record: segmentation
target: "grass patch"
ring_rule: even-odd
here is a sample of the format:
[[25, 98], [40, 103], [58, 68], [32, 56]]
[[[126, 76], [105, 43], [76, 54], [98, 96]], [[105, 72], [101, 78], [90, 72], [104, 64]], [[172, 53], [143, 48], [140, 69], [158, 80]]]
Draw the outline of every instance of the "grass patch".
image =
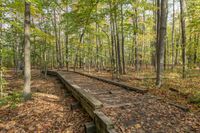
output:
[[22, 92], [15, 92], [13, 93], [12, 94], [12, 95], [7, 96], [1, 99], [0, 100], [0, 107], [7, 105], [8, 105], [12, 108], [18, 107], [17, 106], [17, 104], [21, 103], [23, 100], [23, 96]]

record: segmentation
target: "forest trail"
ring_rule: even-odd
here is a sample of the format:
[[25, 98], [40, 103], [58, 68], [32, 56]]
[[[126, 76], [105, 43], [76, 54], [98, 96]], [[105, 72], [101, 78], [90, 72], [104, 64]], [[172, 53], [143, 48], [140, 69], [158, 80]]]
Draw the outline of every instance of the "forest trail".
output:
[[[42, 78], [38, 71], [37, 73], [33, 72], [32, 85], [33, 97], [30, 101], [21, 103], [14, 108], [14, 109], [10, 107], [6, 106], [0, 108], [0, 132], [4, 133], [5, 132], [57, 132], [76, 133], [80, 133], [84, 132], [84, 124], [91, 120], [89, 116], [83, 109], [71, 110], [70, 107], [71, 103], [76, 102], [76, 101], [73, 97], [69, 96], [66, 97], [64, 87], [57, 78], [48, 76], [47, 79]], [[9, 82], [8, 87], [14, 89], [19, 89], [23, 84], [23, 80], [19, 78], [20, 79], [12, 78], [14, 75], [7, 77]]]
[[145, 132], [187, 132], [200, 132], [200, 116], [187, 112], [184, 111], [153, 95], [146, 93], [147, 94], [142, 94], [131, 91], [126, 90], [120, 87], [113, 85], [94, 79], [86, 77], [87, 76], [80, 75], [76, 73], [63, 71], [58, 72], [63, 76], [65, 80], [77, 85], [82, 89], [92, 95], [104, 104], [102, 109], [101, 107], [101, 111], [112, 120], [115, 126], [116, 131], [121, 133], [138, 132], [140, 133]]

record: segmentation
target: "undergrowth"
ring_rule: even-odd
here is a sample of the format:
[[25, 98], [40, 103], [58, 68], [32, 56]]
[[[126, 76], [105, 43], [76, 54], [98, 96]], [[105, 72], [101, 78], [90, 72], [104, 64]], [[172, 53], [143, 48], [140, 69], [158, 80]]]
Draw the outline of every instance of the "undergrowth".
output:
[[23, 97], [22, 92], [16, 92], [12, 93], [12, 94], [1, 99], [0, 100], [0, 107], [7, 105], [12, 108], [18, 107], [16, 106], [23, 101]]
[[193, 103], [198, 105], [199, 107], [200, 105], [200, 92], [198, 93], [193, 96], [189, 98], [190, 103]]

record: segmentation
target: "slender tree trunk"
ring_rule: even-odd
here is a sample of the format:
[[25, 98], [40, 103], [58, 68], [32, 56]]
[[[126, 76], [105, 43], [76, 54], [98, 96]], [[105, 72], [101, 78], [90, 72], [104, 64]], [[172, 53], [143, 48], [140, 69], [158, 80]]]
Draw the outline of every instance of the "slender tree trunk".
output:
[[114, 44], [115, 46], [114, 41], [114, 36], [113, 29], [114, 31], [113, 26], [113, 17], [111, 9], [112, 9], [112, 4], [110, 1], [109, 5], [110, 9], [110, 30], [111, 40], [112, 50], [111, 55], [112, 53], [111, 62], [112, 76], [112, 80], [114, 77], [115, 63], [115, 57], [114, 59], [115, 56], [115, 52], [114, 54], [115, 49]]
[[58, 53], [59, 63], [60, 61], [59, 65], [62, 69], [63, 65], [63, 63], [62, 58], [63, 60], [62, 55], [63, 54], [62, 51], [61, 36], [61, 32], [60, 25], [58, 25], [58, 50], [59, 52]]
[[180, 33], [182, 32], [180, 31], [181, 27], [179, 23], [179, 29], [177, 35], [178, 37], [176, 39], [176, 46], [175, 59], [175, 66], [179, 64], [178, 59], [179, 61], [179, 48], [181, 40]]
[[196, 44], [195, 42], [194, 54], [193, 59], [194, 57], [194, 64], [198, 63], [197, 62], [198, 54], [196, 53], [198, 53], [199, 39], [199, 35], [198, 33], [195, 37], [195, 40]]
[[[167, 68], [167, 65], [170, 63], [167, 64], [168, 57], [167, 59], [168, 56], [169, 58], [168, 53], [168, 43], [169, 45], [168, 40], [167, 30], [165, 30], [165, 42], [164, 46], [165, 44], [164, 49], [164, 70], [168, 69]], [[168, 12], [168, 3], [166, 9], [167, 9], [166, 14], [166, 26], [167, 28], [167, 24]]]
[[157, 61], [157, 73], [156, 84], [159, 88], [161, 85], [161, 78], [163, 69], [164, 59], [164, 49], [165, 45], [166, 33], [166, 24], [167, 18], [166, 16], [167, 12], [167, 8], [168, 0], [162, 0], [161, 3], [161, 9], [160, 24], [160, 29], [159, 31], [161, 32], [157, 32], [160, 34], [159, 37], [158, 49], [157, 54], [158, 52]]
[[[43, 56], [44, 60], [44, 76], [46, 80], [47, 78], [47, 71], [48, 67], [47, 54], [47, 39], [45, 35], [44, 42], [44, 58]], [[46, 26], [45, 29], [44, 29], [46, 34], [48, 34], [47, 31]], [[42, 18], [43, 18], [43, 17], [42, 16]]]
[[182, 67], [183, 65], [182, 72], [182, 77], [185, 78], [186, 78], [186, 24], [185, 19], [186, 9], [186, 5], [185, 0], [180, 0], [180, 4], [181, 16], [181, 27], [182, 35], [181, 33], [182, 37], [182, 64], [183, 62]]
[[[157, 42], [155, 39], [151, 44], [152, 49], [153, 49], [155, 50], [152, 50], [152, 54], [151, 57], [152, 55], [151, 60], [151, 65], [154, 66], [155, 70], [156, 68], [156, 56], [157, 58], [156, 53]], [[154, 23], [153, 29], [156, 34], [157, 30], [157, 16], [156, 11], [153, 11], [154, 20], [155, 24]], [[156, 6], [156, 0], [153, 1], [154, 6]]]
[[123, 11], [123, 4], [121, 4], [121, 37], [122, 51], [122, 73], [125, 74], [126, 72], [125, 63], [125, 59], [124, 46], [124, 19], [123, 14], [124, 16]]
[[19, 54], [19, 42], [20, 44], [19, 40], [20, 42], [18, 33], [16, 33], [16, 41], [15, 54], [15, 64], [16, 74], [17, 76], [20, 68], [19, 57], [20, 52]]
[[[3, 75], [2, 62], [2, 44], [3, 46], [2, 41], [0, 41], [0, 97], [2, 98], [3, 96]], [[0, 40], [2, 39], [3, 35], [3, 30], [2, 32], [3, 28], [3, 25], [0, 21]], [[0, 13], [0, 17], [4, 16], [3, 15], [3, 13]]]
[[120, 48], [121, 50], [120, 46], [119, 33], [118, 27], [117, 16], [117, 4], [115, 8], [114, 18], [115, 22], [116, 36], [117, 50], [117, 56], [118, 70], [118, 77], [120, 73], [121, 74], [122, 74], [121, 59], [121, 52]]
[[66, 47], [65, 45], [66, 49], [66, 63], [67, 71], [69, 71], [69, 44], [68, 33], [66, 33], [65, 37], [66, 35]]
[[145, 62], [146, 52], [147, 54], [145, 44], [146, 43], [145, 40], [145, 29], [146, 31], [145, 23], [146, 19], [145, 15], [145, 11], [143, 11], [142, 19], [143, 23], [142, 28], [142, 52], [140, 56], [139, 62], [140, 66], [140, 71], [142, 68], [142, 66]]
[[58, 34], [57, 30], [57, 26], [56, 13], [55, 8], [53, 11], [54, 23], [53, 21], [54, 29], [55, 36], [56, 48], [56, 60], [58, 64], [58, 67], [61, 68], [61, 63], [59, 49], [60, 49], [59, 46]]
[[[99, 71], [99, 36], [100, 35], [96, 35], [96, 70]], [[96, 33], [98, 34], [99, 30], [98, 24], [96, 22]]]
[[[68, 32], [69, 27], [68, 29], [69, 23], [69, 19], [67, 15], [67, 19], [66, 22], [67, 22], [65, 35], [66, 37], [65, 36], [66, 41], [65, 39], [66, 43], [65, 41], [66, 45], [65, 48], [66, 46], [66, 63], [67, 71], [69, 71], [69, 36], [68, 34], [69, 30]], [[70, 12], [69, 11], [69, 9], [68, 5], [67, 5], [66, 9], [66, 13]], [[68, 4], [68, 0], [67, 1], [67, 3]]]
[[27, 101], [25, 100], [30, 100], [31, 98], [31, 85], [30, 87], [31, 83], [31, 67], [30, 50], [30, 3], [26, 2], [25, 3], [25, 13], [24, 30], [24, 61], [25, 65], [24, 78], [24, 100]]
[[174, 34], [175, 30], [174, 31], [175, 27], [175, 0], [173, 0], [173, 18], [172, 22], [173, 20], [172, 25], [172, 71], [174, 68], [174, 54], [175, 56], [174, 51], [174, 41], [175, 43], [174, 39], [175, 33]]
[[137, 32], [138, 28], [138, 18], [137, 7], [135, 10], [135, 19], [134, 17], [135, 23], [135, 27], [134, 36], [135, 50], [135, 70], [138, 71], [139, 69], [139, 55], [138, 52], [139, 54], [138, 49], [138, 32], [137, 34], [138, 30]]
[[159, 43], [160, 29], [160, 17], [161, 11], [160, 7], [161, 9], [160, 0], [157, 0], [157, 9], [158, 7], [157, 12], [157, 31], [156, 44], [157, 45], [156, 48], [156, 72], [157, 70], [158, 60], [157, 60], [159, 55], [159, 51], [158, 53], [159, 49]]
[[[78, 46], [77, 52], [76, 50], [74, 65], [73, 70], [76, 71], [76, 67], [78, 62], [78, 53], [80, 49], [79, 48]], [[79, 41], [81, 45], [83, 43], [83, 39], [85, 32], [85, 31], [84, 29], [80, 36], [80, 40]]]
[[[119, 65], [118, 61], [118, 57], [117, 44], [117, 39], [116, 35], [117, 37], [116, 32], [116, 20], [115, 22], [116, 13], [113, 13], [112, 17], [111, 21], [112, 20], [113, 35], [114, 48], [115, 52], [115, 70], [114, 71], [116, 72], [117, 76], [118, 79], [119, 77], [119, 66], [117, 65]], [[110, 3], [112, 4], [116, 6], [115, 3]], [[116, 11], [116, 7], [112, 7], [115, 8]]]

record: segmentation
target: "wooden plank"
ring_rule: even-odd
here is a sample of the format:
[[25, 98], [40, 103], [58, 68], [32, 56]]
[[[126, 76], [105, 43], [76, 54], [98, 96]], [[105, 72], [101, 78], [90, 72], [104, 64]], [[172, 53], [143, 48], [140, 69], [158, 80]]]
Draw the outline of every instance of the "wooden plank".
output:
[[107, 133], [114, 132], [112, 133], [116, 132], [114, 130], [114, 125], [113, 123], [103, 112], [99, 111], [95, 111], [95, 119], [96, 129], [97, 133]]
[[97, 133], [116, 133], [116, 131], [114, 129], [114, 125], [110, 119], [102, 112], [100, 111], [96, 111], [103, 107], [103, 104], [93, 96], [82, 89], [78, 86], [73, 83], [72, 81], [68, 81], [64, 76], [61, 72], [48, 71], [49, 76], [50, 75], [57, 76], [62, 82], [71, 92], [74, 97], [79, 101], [82, 106], [87, 112], [95, 122], [96, 128]]
[[86, 74], [78, 72], [74, 72], [84, 76], [91, 78], [96, 79], [100, 81], [101, 81], [111, 84], [124, 88], [128, 90], [133, 91], [144, 94], [145, 93], [149, 92], [148, 91], [147, 89], [136, 87], [129, 86], [123, 83], [121, 83], [107, 79], [102, 78], [95, 76], [93, 76]]

